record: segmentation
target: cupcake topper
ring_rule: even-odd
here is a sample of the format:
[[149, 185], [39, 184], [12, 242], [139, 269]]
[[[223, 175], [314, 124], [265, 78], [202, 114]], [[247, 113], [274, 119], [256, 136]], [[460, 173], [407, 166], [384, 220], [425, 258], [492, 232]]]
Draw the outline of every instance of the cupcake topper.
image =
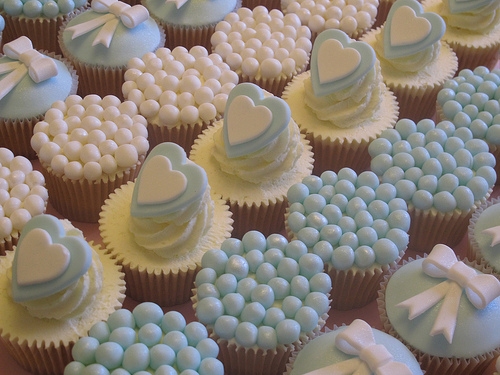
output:
[[384, 54], [386, 58], [391, 59], [411, 55], [424, 50], [441, 39], [444, 34], [446, 26], [443, 20], [439, 15], [429, 12], [424, 13], [422, 5], [415, 0], [399, 0], [394, 3], [389, 12], [384, 28]]
[[454, 14], [461, 13], [477, 9], [488, 5], [494, 2], [491, 0], [448, 0], [449, 10]]
[[483, 230], [482, 233], [492, 236], [492, 240], [491, 245], [492, 247], [495, 246], [500, 243], [500, 226], [496, 226], [494, 227], [493, 227]]
[[166, 3], [175, 3], [177, 8], [178, 9], [182, 7], [182, 6], [188, 2], [188, 0], [166, 0]]
[[441, 283], [402, 302], [396, 306], [409, 309], [409, 319], [412, 320], [428, 310], [442, 299], [444, 299], [431, 331], [431, 336], [442, 333], [450, 344], [452, 341], [457, 319], [458, 310], [463, 289], [465, 289], [468, 300], [478, 309], [483, 309], [492, 301], [500, 295], [500, 282], [493, 275], [479, 274], [472, 268], [457, 259], [453, 250], [446, 245], [437, 244], [422, 263], [423, 272], [431, 277], [448, 279]]
[[15, 302], [21, 302], [46, 297], [63, 290], [75, 282], [88, 271], [92, 258], [92, 251], [88, 243], [82, 238], [71, 235], [67, 236], [62, 223], [52, 215], [38, 215], [31, 219], [24, 227], [20, 237], [14, 257], [12, 272], [12, 292]]
[[135, 217], [153, 217], [175, 212], [186, 207], [202, 197], [208, 185], [206, 173], [202, 168], [187, 159], [185, 152], [181, 147], [173, 143], [166, 142], [158, 145], [151, 151], [140, 171], [134, 187], [131, 205], [131, 215]]
[[411, 375], [412, 373], [406, 364], [395, 361], [392, 355], [385, 346], [376, 344], [371, 327], [364, 321], [360, 319], [356, 319], [346, 328], [336, 336], [335, 345], [338, 349], [346, 354], [358, 357], [353, 358], [337, 363], [307, 373], [304, 375], [329, 375], [333, 374], [340, 375], [368, 375], [373, 373], [383, 375]]
[[133, 28], [146, 21], [149, 17], [149, 12], [144, 6], [140, 5], [131, 6], [118, 0], [93, 0], [91, 6], [92, 10], [98, 13], [107, 13], [99, 17], [67, 28], [66, 31], [73, 32], [72, 39], [88, 33], [97, 28], [102, 26], [92, 44], [94, 46], [100, 43], [109, 48], [112, 38], [120, 20], [128, 28]]
[[351, 86], [366, 75], [373, 68], [375, 61], [375, 53], [370, 45], [366, 43], [352, 40], [342, 31], [334, 29], [330, 29], [322, 32], [316, 39], [313, 48], [311, 60], [311, 81], [314, 93], [317, 97], [324, 96]]
[[242, 83], [234, 87], [228, 96], [223, 123], [223, 134], [226, 153], [229, 158], [244, 156], [259, 150], [268, 145], [288, 126], [291, 116], [291, 112], [287, 103], [280, 98], [272, 96], [264, 98], [263, 90], [254, 84], [248, 83]]
[[21, 80], [27, 72], [34, 82], [39, 83], [57, 75], [58, 73], [57, 66], [54, 61], [50, 58], [33, 49], [32, 41], [24, 35], [12, 41], [3, 45], [3, 51], [6, 56], [16, 61], [9, 62], [0, 64], [0, 74], [10, 73], [0, 80], [0, 100], [4, 98]]

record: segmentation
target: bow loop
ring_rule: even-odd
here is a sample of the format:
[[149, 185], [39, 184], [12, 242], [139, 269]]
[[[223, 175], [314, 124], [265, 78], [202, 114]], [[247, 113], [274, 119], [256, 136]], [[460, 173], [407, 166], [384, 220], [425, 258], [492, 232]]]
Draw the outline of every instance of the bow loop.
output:
[[448, 271], [457, 261], [456, 255], [452, 249], [447, 246], [442, 244], [437, 244], [429, 254], [424, 260], [422, 264], [422, 268], [425, 273], [432, 277], [441, 278], [447, 277]]
[[367, 323], [360, 319], [356, 319], [351, 324], [351, 325], [337, 335], [335, 343], [337, 348], [347, 354], [359, 356], [362, 349], [375, 344], [375, 342], [371, 328]]
[[483, 309], [491, 302], [500, 295], [500, 283], [496, 278], [491, 275], [479, 274], [474, 277], [467, 285], [465, 289], [467, 296], [469, 300], [475, 307], [479, 309]]
[[20, 55], [28, 51], [34, 49], [31, 41], [27, 36], [22, 36], [8, 43], [3, 46], [3, 51], [5, 55], [12, 59], [19, 60]]
[[134, 28], [140, 24], [144, 22], [149, 18], [149, 14], [148, 9], [141, 5], [135, 5], [123, 11], [120, 17], [122, 22], [126, 27], [130, 28]]

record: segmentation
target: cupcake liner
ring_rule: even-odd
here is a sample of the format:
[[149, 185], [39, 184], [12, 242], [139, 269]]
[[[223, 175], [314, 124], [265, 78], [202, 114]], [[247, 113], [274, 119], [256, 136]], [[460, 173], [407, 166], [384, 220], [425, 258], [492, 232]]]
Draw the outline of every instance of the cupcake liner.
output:
[[[282, 75], [278, 77], [269, 79], [261, 77], [252, 77], [247, 75], [240, 72], [238, 75], [240, 79], [239, 82], [242, 83], [244, 82], [253, 83], [265, 90], [271, 93], [275, 96], [280, 97], [288, 83], [293, 79], [293, 76], [288, 76]], [[304, 71], [306, 67], [302, 69], [296, 74], [299, 74]]]
[[[413, 354], [421, 365], [422, 369], [425, 370], [425, 375], [440, 375], [444, 374], [463, 375], [484, 375], [490, 364], [500, 353], [500, 347], [494, 350], [471, 358], [463, 358], [453, 357], [449, 358], [430, 355], [410, 346], [406, 341], [401, 338], [391, 324], [388, 318], [385, 303], [385, 298], [386, 288], [390, 278], [396, 271], [404, 265], [414, 260], [423, 258], [417, 255], [416, 259], [410, 258], [392, 270], [384, 278], [381, 284], [377, 299], [377, 303], [378, 311], [384, 331], [404, 343]], [[478, 270], [484, 273], [491, 273], [491, 268], [487, 267], [484, 262], [480, 263], [466, 259], [461, 259], [465, 264]]]
[[20, 232], [16, 231], [12, 233], [7, 237], [0, 241], [0, 256], [2, 256], [6, 255], [6, 251], [12, 251], [14, 246], [16, 246], [18, 242], [20, 234]]
[[44, 163], [42, 163], [42, 172], [45, 178], [47, 188], [52, 206], [67, 219], [83, 222], [96, 223], [99, 218], [99, 213], [105, 200], [113, 191], [129, 181], [133, 181], [137, 177], [140, 168], [146, 156], [140, 156], [138, 162], [133, 166], [126, 170], [118, 172], [111, 176], [102, 176], [101, 180], [97, 181], [90, 181], [84, 178], [77, 180], [72, 180], [64, 176], [57, 176], [52, 172], [52, 168]]
[[384, 24], [387, 18], [389, 12], [394, 2], [394, 0], [379, 0], [379, 4], [377, 8], [377, 13], [375, 21], [372, 27], [374, 29], [375, 29]]
[[459, 65], [458, 67], [458, 71], [465, 69], [469, 69], [473, 70], [479, 66], [485, 66], [491, 70], [495, 68], [499, 58], [500, 41], [493, 45], [476, 47], [474, 46], [463, 45], [458, 42], [450, 41], [448, 43], [457, 55]]
[[[441, 90], [443, 82], [439, 82], [433, 85], [430, 84], [425, 86], [411, 88], [406, 86], [394, 85], [387, 81], [387, 84], [391, 91], [396, 95], [399, 105], [400, 110], [399, 115], [399, 119], [408, 118], [416, 122], [426, 118], [433, 118], [436, 111], [436, 107], [435, 105], [439, 91]], [[446, 79], [447, 80], [453, 78], [454, 72]]]
[[242, 6], [245, 7], [252, 9], [258, 6], [263, 6], [267, 8], [268, 10], [275, 9], [281, 10], [281, 0], [242, 0]]

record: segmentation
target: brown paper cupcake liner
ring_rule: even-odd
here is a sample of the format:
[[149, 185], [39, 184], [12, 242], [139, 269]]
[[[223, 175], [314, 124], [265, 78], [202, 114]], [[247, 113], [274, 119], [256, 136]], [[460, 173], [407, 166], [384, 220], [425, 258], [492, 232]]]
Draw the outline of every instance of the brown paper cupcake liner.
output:
[[[287, 85], [293, 78], [293, 76], [282, 76], [274, 78], [268, 79], [260, 77], [251, 77], [247, 75], [240, 73], [239, 76], [240, 79], [239, 82], [242, 83], [244, 82], [253, 83], [265, 90], [273, 94], [274, 96], [281, 97], [284, 89]], [[302, 70], [296, 74], [300, 74], [303, 70]]]
[[281, 10], [281, 0], [242, 0], [242, 6], [245, 7], [252, 9], [260, 5], [261, 6], [265, 6], [268, 10], [275, 9]]
[[379, 0], [379, 4], [377, 8], [377, 13], [376, 17], [375, 22], [372, 27], [374, 29], [378, 28], [384, 24], [386, 20], [391, 7], [394, 2], [393, 0]]
[[[404, 265], [414, 260], [412, 257], [407, 260], [403, 261], [403, 263], [392, 270], [384, 278], [381, 284], [377, 299], [377, 305], [379, 314], [384, 331], [404, 343], [413, 354], [421, 365], [422, 369], [425, 370], [425, 375], [441, 375], [445, 374], [462, 375], [484, 375], [491, 362], [500, 354], [500, 348], [491, 351], [471, 358], [463, 358], [453, 357], [449, 358], [430, 355], [410, 346], [406, 341], [401, 338], [391, 324], [388, 318], [385, 303], [385, 295], [387, 285], [392, 274]], [[461, 260], [466, 264], [484, 273], [491, 273], [492, 269], [483, 262], [479, 263], [475, 261], [470, 261], [466, 258]], [[416, 259], [420, 259], [423, 257], [417, 256]]]
[[458, 71], [465, 69], [469, 69], [473, 70], [479, 66], [485, 66], [491, 70], [495, 68], [499, 58], [500, 41], [493, 45], [483, 46], [478, 47], [465, 45], [459, 44], [461, 43], [450, 41], [449, 44], [456, 54], [457, 55], [459, 64]]
[[45, 178], [51, 204], [58, 212], [68, 219], [82, 222], [97, 223], [99, 219], [99, 213], [106, 198], [117, 188], [129, 181], [133, 181], [137, 176], [145, 157], [140, 155], [138, 163], [127, 170], [121, 171], [112, 176], [104, 176], [100, 181], [90, 181], [84, 178], [77, 180], [71, 180], [65, 176], [58, 176], [54, 174], [49, 166], [42, 164], [42, 172]]
[[[442, 84], [431, 86], [429, 85], [425, 87], [412, 89], [407, 87], [395, 86], [388, 82], [388, 86], [396, 96], [399, 104], [399, 118], [409, 118], [416, 122], [426, 118], [433, 118], [436, 110], [435, 104], [437, 99], [437, 96], [442, 87]], [[452, 79], [453, 75], [448, 78]]]
[[12, 251], [14, 246], [16, 246], [19, 238], [20, 233], [16, 232], [3, 239], [0, 243], [0, 256], [4, 256], [6, 253], [6, 251]]

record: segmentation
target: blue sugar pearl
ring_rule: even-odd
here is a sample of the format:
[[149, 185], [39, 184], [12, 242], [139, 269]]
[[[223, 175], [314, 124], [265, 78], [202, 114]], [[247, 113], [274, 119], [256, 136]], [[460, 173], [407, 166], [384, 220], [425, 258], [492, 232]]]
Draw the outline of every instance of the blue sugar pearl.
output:
[[443, 88], [443, 89], [439, 91], [437, 98], [438, 103], [442, 106], [447, 101], [455, 99], [456, 94], [455, 91], [449, 88]]
[[451, 100], [446, 102], [442, 105], [443, 115], [448, 119], [453, 119], [456, 115], [462, 111], [463, 107], [458, 101], [454, 100]]
[[302, 183], [308, 187], [309, 191], [310, 194], [314, 194], [319, 192], [319, 191], [323, 185], [323, 182], [320, 177], [312, 175], [308, 176], [306, 176], [302, 181]]

